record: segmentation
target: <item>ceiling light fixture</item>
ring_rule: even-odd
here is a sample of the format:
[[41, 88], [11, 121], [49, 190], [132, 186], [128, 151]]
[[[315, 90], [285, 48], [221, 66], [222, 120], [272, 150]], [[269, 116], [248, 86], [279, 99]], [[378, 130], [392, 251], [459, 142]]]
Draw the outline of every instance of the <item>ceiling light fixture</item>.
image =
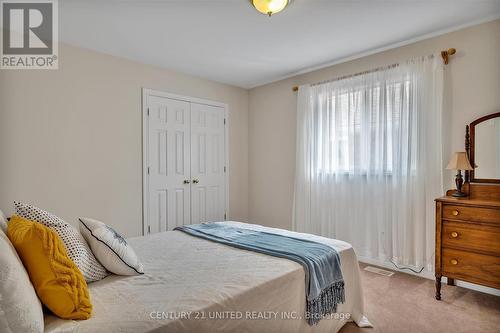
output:
[[290, 1], [288, 0], [250, 0], [255, 8], [260, 12], [269, 16], [269, 17], [272, 15], [281, 11], [288, 5]]

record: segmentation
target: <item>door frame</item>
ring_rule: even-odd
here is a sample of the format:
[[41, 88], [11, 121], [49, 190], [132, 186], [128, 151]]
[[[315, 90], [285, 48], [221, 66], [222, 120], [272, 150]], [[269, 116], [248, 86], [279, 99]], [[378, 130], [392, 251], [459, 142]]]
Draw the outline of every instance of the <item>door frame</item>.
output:
[[229, 216], [229, 174], [230, 170], [229, 163], [229, 147], [228, 140], [229, 118], [228, 120], [229, 109], [228, 104], [211, 100], [179, 95], [170, 93], [147, 88], [142, 88], [142, 227], [143, 235], [148, 235], [148, 212], [147, 208], [149, 205], [148, 195], [149, 187], [148, 166], [149, 152], [149, 137], [148, 114], [148, 96], [157, 96], [187, 102], [219, 107], [224, 109], [225, 128], [224, 129], [224, 154], [225, 172], [224, 176], [225, 188], [225, 217]]

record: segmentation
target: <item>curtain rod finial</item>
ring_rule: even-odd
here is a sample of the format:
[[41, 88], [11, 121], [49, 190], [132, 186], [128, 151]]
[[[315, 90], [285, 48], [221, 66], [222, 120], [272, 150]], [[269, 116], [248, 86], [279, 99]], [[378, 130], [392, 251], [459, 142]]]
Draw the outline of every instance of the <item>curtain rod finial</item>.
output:
[[454, 48], [450, 48], [447, 50], [441, 51], [441, 55], [443, 59], [445, 65], [447, 65], [449, 62], [449, 58], [450, 56], [455, 54], [456, 53], [456, 49]]

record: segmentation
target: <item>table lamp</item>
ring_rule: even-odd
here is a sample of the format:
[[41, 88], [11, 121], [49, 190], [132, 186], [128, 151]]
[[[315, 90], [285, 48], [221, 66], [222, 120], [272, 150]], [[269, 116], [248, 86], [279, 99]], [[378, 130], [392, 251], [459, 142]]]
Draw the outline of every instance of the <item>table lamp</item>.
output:
[[457, 170], [456, 179], [455, 177], [456, 191], [451, 195], [454, 197], [464, 197], [468, 195], [461, 191], [463, 183], [463, 178], [460, 170], [473, 170], [473, 169], [467, 157], [466, 152], [455, 152], [447, 165], [446, 169], [451, 170]]

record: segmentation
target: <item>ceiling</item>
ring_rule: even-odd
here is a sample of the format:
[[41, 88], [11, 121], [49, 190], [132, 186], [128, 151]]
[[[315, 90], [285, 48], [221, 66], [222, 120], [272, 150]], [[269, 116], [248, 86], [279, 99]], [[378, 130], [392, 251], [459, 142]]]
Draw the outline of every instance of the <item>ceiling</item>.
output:
[[361, 54], [365, 54], [438, 33], [500, 17], [500, 0], [295, 0], [283, 11], [270, 18], [257, 12], [247, 0], [169, 0], [143, 1], [111, 0], [89, 1], [59, 0], [60, 40], [66, 43], [150, 64], [244, 88], [251, 88], [346, 59]]

